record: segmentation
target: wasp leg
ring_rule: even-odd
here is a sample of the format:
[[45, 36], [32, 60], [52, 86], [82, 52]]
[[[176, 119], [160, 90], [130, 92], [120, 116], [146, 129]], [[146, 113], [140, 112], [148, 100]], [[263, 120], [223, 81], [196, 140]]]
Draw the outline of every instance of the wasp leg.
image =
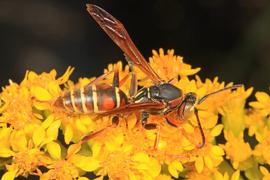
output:
[[102, 133], [110, 128], [115, 127], [119, 124], [119, 117], [117, 116], [113, 116], [112, 120], [112, 124], [102, 129], [89, 134], [83, 137], [75, 146], [72, 151], [67, 154], [66, 159], [68, 159], [73, 155], [80, 149], [82, 144], [88, 141], [93, 138], [98, 136], [102, 134]]
[[119, 117], [117, 116], [113, 116], [112, 120], [112, 124], [102, 129], [95, 132], [89, 134], [85, 136], [81, 139], [81, 143], [87, 142], [89, 140], [99, 135], [103, 132], [109, 128], [114, 127], [116, 127], [119, 123]]
[[143, 127], [145, 127], [145, 126], [147, 123], [149, 117], [149, 113], [145, 112], [142, 112], [141, 117], [141, 122]]
[[[178, 128], [181, 132], [182, 135], [192, 143], [195, 144], [197, 143], [195, 141], [194, 138], [187, 134], [187, 133], [184, 129], [183, 127], [174, 125], [175, 124], [172, 124], [170, 120], [166, 117], [165, 118], [166, 120], [168, 124], [169, 124], [174, 127]], [[205, 136], [203, 132], [203, 129], [202, 129], [198, 113], [198, 111], [195, 107], [194, 113], [195, 113], [198, 124], [199, 129], [201, 134], [202, 139], [202, 143], [201, 144], [197, 144], [196, 147], [198, 148], [202, 148], [205, 144]]]
[[147, 122], [149, 115], [147, 112], [142, 112], [142, 117], [141, 122], [143, 127], [148, 130], [157, 129], [156, 138], [155, 137], [154, 148], [153, 146], [154, 150], [156, 150], [160, 140], [160, 126], [158, 124], [154, 123], [147, 123]]
[[108, 72], [98, 77], [92, 81], [88, 84], [87, 85], [87, 86], [91, 86], [95, 84], [99, 81], [105, 78], [113, 72], [111, 71], [112, 72]]
[[135, 126], [136, 128], [140, 127], [141, 123], [141, 117], [140, 112], [135, 112], [136, 120]]
[[125, 83], [129, 76], [130, 75], [126, 75], [123, 79], [121, 79], [119, 83], [119, 87], [120, 87]]
[[134, 71], [134, 63], [130, 60], [128, 56], [125, 55], [125, 57], [128, 63], [130, 71], [131, 71], [131, 82], [129, 94], [130, 94], [131, 100], [137, 93], [137, 77]]
[[113, 87], [118, 87], [119, 89], [119, 69], [116, 67], [115, 66], [114, 72], [113, 83]]
[[204, 132], [201, 125], [198, 113], [198, 109], [196, 108], [195, 107], [194, 111], [198, 125], [201, 135], [202, 141], [202, 143], [196, 146], [199, 148], [202, 148], [205, 144], [206, 140], [205, 137]]
[[126, 75], [123, 79], [119, 80], [119, 69], [116, 67], [114, 71], [114, 74], [112, 86], [115, 87], [119, 88], [120, 87], [125, 83], [129, 76], [130, 75]]
[[144, 128], [148, 130], [155, 129], [157, 129], [157, 131], [155, 140], [153, 149], [156, 150], [157, 150], [158, 145], [160, 140], [160, 126], [157, 124], [153, 123], [149, 123], [145, 125]]

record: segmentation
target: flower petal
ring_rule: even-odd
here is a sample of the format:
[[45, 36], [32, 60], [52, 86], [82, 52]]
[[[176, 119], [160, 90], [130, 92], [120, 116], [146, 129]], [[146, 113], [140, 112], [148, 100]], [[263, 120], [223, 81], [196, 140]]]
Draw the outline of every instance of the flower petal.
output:
[[263, 167], [265, 166], [260, 166], [260, 168], [259, 168], [261, 173], [265, 176], [269, 174], [269, 173], [267, 169], [268, 168]]
[[217, 146], [212, 146], [211, 148], [211, 152], [217, 156], [223, 156], [224, 155], [224, 151], [221, 147]]
[[32, 95], [38, 100], [41, 101], [48, 101], [52, 99], [52, 95], [45, 89], [41, 87], [37, 86], [32, 86], [30, 90]]
[[268, 101], [269, 97], [269, 95], [267, 93], [263, 92], [257, 92], [255, 95], [258, 101], [263, 102], [261, 103], [266, 103]]
[[79, 144], [73, 144], [71, 145], [70, 145], [67, 151], [67, 157], [69, 157], [75, 154], [81, 149], [81, 145]]
[[43, 122], [41, 126], [45, 129], [47, 129], [54, 120], [54, 116], [53, 115], [49, 115]]
[[249, 105], [254, 108], [261, 109], [265, 108], [264, 107], [264, 104], [261, 103], [256, 101], [254, 102], [250, 102]]
[[45, 137], [45, 130], [41, 127], [38, 128], [34, 131], [33, 136], [32, 138], [34, 143], [36, 147], [39, 146], [44, 139]]
[[221, 133], [224, 126], [223, 124], [220, 124], [216, 126], [211, 130], [211, 135], [212, 137], [216, 137], [217, 136], [221, 134], [219, 133]]
[[15, 178], [16, 174], [16, 172], [14, 171], [10, 171], [6, 172], [2, 177], [1, 180], [13, 180]]
[[240, 170], [235, 171], [232, 175], [231, 180], [239, 180], [240, 176]]
[[148, 174], [150, 174], [152, 180], [153, 178], [154, 177], [158, 176], [161, 170], [161, 166], [159, 162], [154, 158], [150, 157], [148, 164]]
[[90, 180], [86, 177], [79, 177], [78, 180]]
[[70, 125], [67, 125], [65, 129], [64, 135], [64, 139], [66, 144], [69, 144], [71, 140], [73, 137], [73, 131]]
[[101, 147], [101, 143], [97, 143], [97, 142], [93, 144], [92, 147], [92, 153], [93, 157], [99, 156], [97, 155], [100, 153]]
[[213, 167], [213, 163], [210, 157], [207, 155], [208, 156], [204, 156], [204, 160], [205, 164], [209, 169], [213, 169], [214, 165]]
[[224, 180], [223, 175], [218, 171], [214, 173], [214, 179], [217, 180]]
[[52, 138], [53, 140], [57, 139], [58, 133], [59, 128], [61, 124], [61, 121], [59, 120], [55, 121], [48, 127], [48, 128], [46, 132], [48, 137]]
[[47, 144], [47, 148], [50, 155], [53, 159], [61, 159], [61, 148], [59, 144], [55, 142], [51, 142]]
[[0, 148], [0, 157], [1, 157], [5, 158], [13, 156], [15, 153], [8, 148]]
[[33, 80], [37, 78], [38, 76], [34, 71], [30, 71], [26, 73], [28, 80]]
[[201, 173], [203, 171], [204, 165], [203, 158], [202, 157], [198, 157], [195, 162], [195, 166], [198, 173]]
[[72, 156], [70, 159], [71, 162], [74, 163], [75, 166], [85, 171], [90, 172], [96, 170], [100, 165], [99, 161], [96, 159], [92, 157], [88, 157], [79, 155], [75, 154], [77, 155]]
[[138, 153], [136, 153], [136, 154], [132, 156], [132, 160], [135, 161], [142, 162], [140, 163], [146, 162], [146, 164], [149, 160], [149, 156], [147, 154], [140, 152]]
[[12, 150], [17, 151], [25, 151], [27, 148], [27, 140], [25, 135], [23, 131], [16, 131], [17, 132], [13, 132], [11, 135], [11, 142]]
[[179, 174], [178, 176], [179, 172], [183, 171], [183, 167], [181, 163], [178, 161], [173, 161], [173, 162], [169, 164], [168, 169], [170, 173], [173, 177], [178, 178]]

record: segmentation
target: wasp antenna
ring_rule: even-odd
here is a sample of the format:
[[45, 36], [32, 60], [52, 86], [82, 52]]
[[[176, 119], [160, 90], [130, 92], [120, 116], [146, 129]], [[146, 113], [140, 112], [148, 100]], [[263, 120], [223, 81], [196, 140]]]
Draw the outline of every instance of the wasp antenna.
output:
[[176, 81], [178, 80], [176, 78], [172, 78], [167, 82], [172, 84]]
[[204, 100], [208, 98], [208, 97], [221, 92], [227, 90], [231, 90], [236, 89], [244, 86], [241, 84], [237, 84], [232, 86], [226, 87], [221, 89], [208, 94], [204, 96], [200, 99], [198, 100], [198, 104], [201, 104]]
[[198, 111], [195, 107], [194, 111], [197, 121], [198, 126], [201, 134], [202, 139], [202, 143], [196, 146], [199, 148], [201, 148], [205, 145], [206, 139], [205, 141], [205, 136], [201, 125], [198, 113]]

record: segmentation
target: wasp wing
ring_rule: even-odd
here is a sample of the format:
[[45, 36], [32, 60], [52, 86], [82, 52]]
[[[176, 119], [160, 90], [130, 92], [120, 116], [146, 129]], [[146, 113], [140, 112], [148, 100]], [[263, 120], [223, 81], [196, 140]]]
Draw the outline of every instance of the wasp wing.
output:
[[147, 102], [145, 103], [140, 103], [128, 104], [112, 110], [111, 111], [107, 111], [99, 114], [98, 117], [98, 118], [101, 117], [120, 114], [126, 113], [130, 113], [143, 110], [160, 109], [164, 109], [166, 105], [161, 102]]
[[107, 34], [121, 49], [124, 53], [133, 63], [135, 65], [139, 68], [156, 84], [160, 83], [163, 81], [162, 80], [159, 76], [151, 67], [139, 51], [131, 39], [125, 28], [122, 23], [115, 18], [110, 14], [103, 9], [95, 5], [89, 4], [87, 4], [87, 10], [89, 13], [99, 25]]

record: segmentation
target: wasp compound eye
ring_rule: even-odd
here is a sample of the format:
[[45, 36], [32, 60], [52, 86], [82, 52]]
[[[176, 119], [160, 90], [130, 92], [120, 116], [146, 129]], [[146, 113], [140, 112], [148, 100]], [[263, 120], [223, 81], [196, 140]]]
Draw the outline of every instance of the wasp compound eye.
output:
[[153, 86], [149, 89], [150, 91], [151, 97], [158, 98], [160, 95], [160, 91], [158, 87], [154, 86]]

